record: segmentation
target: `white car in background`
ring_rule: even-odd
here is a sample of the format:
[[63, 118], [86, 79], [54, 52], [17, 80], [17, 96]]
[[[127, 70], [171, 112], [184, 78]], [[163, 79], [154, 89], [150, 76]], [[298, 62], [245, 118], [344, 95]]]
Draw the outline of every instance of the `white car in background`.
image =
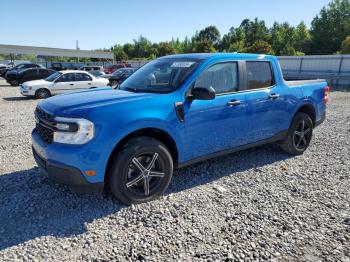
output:
[[104, 78], [97, 78], [91, 74], [85, 71], [75, 70], [67, 70], [54, 73], [45, 79], [30, 81], [26, 82], [21, 85], [20, 90], [21, 94], [25, 96], [34, 96], [37, 98], [46, 98], [50, 96], [64, 93], [84, 90], [101, 87], [107, 87], [109, 81]]

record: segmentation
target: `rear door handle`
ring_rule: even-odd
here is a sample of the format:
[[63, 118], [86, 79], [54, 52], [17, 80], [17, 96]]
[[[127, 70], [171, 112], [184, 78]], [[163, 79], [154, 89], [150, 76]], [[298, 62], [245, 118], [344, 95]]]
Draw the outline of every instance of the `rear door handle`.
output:
[[274, 99], [272, 100], [279, 98], [280, 96], [280, 94], [271, 94], [270, 96], [269, 94], [269, 99]]
[[91, 83], [88, 83], [88, 85], [91, 85]]
[[75, 84], [70, 84], [72, 86]]
[[231, 107], [240, 105], [241, 103], [241, 101], [239, 100], [234, 100], [230, 101], [226, 104]]

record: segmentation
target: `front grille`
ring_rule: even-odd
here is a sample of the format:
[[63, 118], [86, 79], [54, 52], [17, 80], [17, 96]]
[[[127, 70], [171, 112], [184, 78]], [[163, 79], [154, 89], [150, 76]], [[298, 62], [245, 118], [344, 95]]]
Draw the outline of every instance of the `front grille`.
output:
[[44, 111], [39, 107], [37, 107], [35, 111], [35, 115], [39, 121], [36, 121], [36, 124], [35, 131], [47, 144], [51, 144], [53, 142], [54, 128], [55, 123], [54, 120], [54, 116]]

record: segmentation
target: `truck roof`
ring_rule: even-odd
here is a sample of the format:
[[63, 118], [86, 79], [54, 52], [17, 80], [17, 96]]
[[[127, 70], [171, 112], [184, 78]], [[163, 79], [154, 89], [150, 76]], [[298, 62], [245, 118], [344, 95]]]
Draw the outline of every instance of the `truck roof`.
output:
[[191, 53], [189, 54], [182, 54], [170, 55], [162, 57], [160, 58], [165, 58], [194, 59], [207, 59], [212, 58], [216, 59], [225, 58], [231, 58], [252, 59], [256, 59], [271, 58], [275, 56], [259, 54], [238, 53]]

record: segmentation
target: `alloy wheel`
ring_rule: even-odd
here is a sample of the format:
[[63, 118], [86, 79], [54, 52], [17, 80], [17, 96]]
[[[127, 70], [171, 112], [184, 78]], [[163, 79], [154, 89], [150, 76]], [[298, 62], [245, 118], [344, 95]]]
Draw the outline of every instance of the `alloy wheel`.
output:
[[311, 135], [312, 127], [308, 125], [305, 121], [306, 120], [301, 120], [298, 124], [298, 125], [295, 131], [294, 130], [293, 141], [294, 145], [297, 150], [304, 150], [308, 145], [311, 139]]
[[165, 168], [164, 163], [160, 157], [158, 153], [143, 153], [143, 154], [133, 157], [130, 162], [128, 168], [126, 187], [134, 194], [141, 196], [148, 196], [152, 194], [157, 188], [160, 184], [162, 180], [165, 176]]

